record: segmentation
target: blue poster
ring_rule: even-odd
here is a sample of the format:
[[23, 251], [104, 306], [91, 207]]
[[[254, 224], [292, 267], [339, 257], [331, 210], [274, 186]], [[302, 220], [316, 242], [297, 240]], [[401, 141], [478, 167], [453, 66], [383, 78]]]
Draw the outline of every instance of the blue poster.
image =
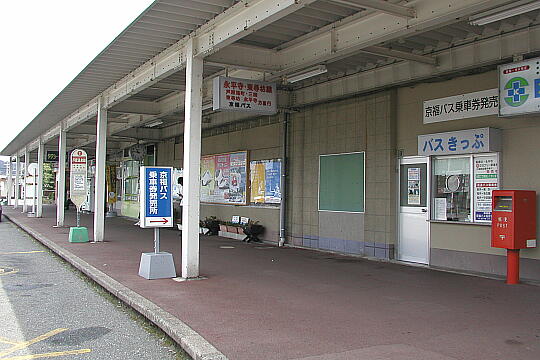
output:
[[277, 204], [281, 203], [281, 160], [271, 160], [265, 162], [265, 203], [272, 203]]
[[141, 199], [141, 212], [142, 218], [140, 222], [140, 227], [169, 227], [173, 226], [172, 202], [172, 168], [168, 167], [141, 167], [141, 175], [143, 178], [141, 182], [141, 195], [143, 195], [143, 199]]

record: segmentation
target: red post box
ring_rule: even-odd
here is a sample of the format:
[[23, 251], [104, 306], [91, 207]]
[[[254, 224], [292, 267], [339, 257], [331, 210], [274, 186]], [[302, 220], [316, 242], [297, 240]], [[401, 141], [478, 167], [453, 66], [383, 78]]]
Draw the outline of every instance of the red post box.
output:
[[536, 247], [536, 191], [514, 190], [494, 190], [492, 193], [492, 228], [491, 243], [492, 247], [504, 248], [507, 249], [507, 284], [517, 284], [519, 281], [519, 250]]

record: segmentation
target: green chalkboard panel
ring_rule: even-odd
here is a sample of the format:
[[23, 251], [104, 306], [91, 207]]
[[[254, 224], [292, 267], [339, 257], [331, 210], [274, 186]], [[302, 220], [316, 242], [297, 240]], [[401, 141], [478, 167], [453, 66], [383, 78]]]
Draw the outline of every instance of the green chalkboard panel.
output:
[[319, 159], [319, 211], [364, 212], [365, 206], [364, 196], [365, 182], [365, 153], [352, 153], [325, 155], [321, 155]]

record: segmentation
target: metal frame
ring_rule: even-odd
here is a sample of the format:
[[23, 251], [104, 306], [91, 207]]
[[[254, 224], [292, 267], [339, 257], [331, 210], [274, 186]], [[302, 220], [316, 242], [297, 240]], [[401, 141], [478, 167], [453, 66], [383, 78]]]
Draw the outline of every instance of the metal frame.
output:
[[427, 180], [427, 196], [426, 203], [428, 220], [426, 220], [427, 232], [427, 265], [431, 264], [430, 254], [431, 256], [431, 223], [429, 222], [431, 218], [432, 186], [431, 182], [432, 174], [432, 157], [428, 156], [414, 156], [408, 156], [399, 158], [397, 162], [397, 191], [396, 202], [397, 210], [396, 223], [397, 245], [395, 249], [396, 253], [396, 260], [410, 262], [406, 260], [401, 259], [401, 245], [400, 220], [400, 216], [401, 206], [400, 202], [401, 190], [401, 165], [407, 165], [426, 162], [427, 166], [427, 172], [426, 176]]

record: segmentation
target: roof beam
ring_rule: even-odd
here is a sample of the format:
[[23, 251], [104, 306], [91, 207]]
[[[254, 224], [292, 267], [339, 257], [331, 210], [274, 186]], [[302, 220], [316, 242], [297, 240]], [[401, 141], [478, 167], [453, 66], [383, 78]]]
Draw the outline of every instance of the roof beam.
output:
[[408, 60], [422, 63], [432, 65], [438, 64], [436, 58], [428, 56], [420, 55], [402, 51], [390, 49], [385, 47], [379, 46], [371, 46], [361, 50], [364, 52], [381, 56], [402, 60]]
[[391, 3], [387, 1], [381, 0], [329, 0], [332, 2], [358, 8], [367, 9], [371, 9], [379, 11], [388, 14], [404, 18], [413, 18], [416, 16], [416, 12], [414, 8], [404, 6]]
[[357, 18], [342, 25], [338, 21], [334, 30], [320, 33], [279, 51], [280, 62], [283, 69], [272, 76], [279, 77], [312, 66], [334, 61], [338, 59], [347, 57], [371, 46], [376, 46], [380, 43], [410, 36], [431, 29], [457, 22], [479, 11], [510, 3], [510, 0], [448, 0], [443, 5], [440, 1], [426, 0], [417, 0], [413, 2], [417, 10], [417, 16], [406, 21], [388, 14], [376, 12], [367, 16]]
[[126, 100], [114, 106], [109, 109], [110, 112], [128, 114], [153, 115], [159, 114], [159, 105], [153, 102], [136, 100]]

